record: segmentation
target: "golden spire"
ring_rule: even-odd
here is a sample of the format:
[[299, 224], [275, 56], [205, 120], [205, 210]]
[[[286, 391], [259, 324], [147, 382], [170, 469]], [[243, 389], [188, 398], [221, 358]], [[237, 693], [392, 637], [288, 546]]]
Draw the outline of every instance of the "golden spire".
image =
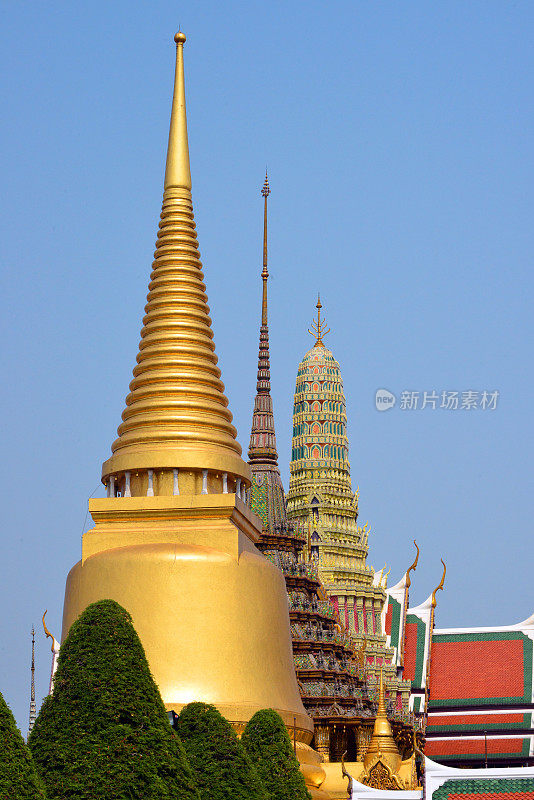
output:
[[187, 132], [183, 59], [184, 33], [175, 34], [176, 50], [176, 67], [162, 210], [137, 361], [116, 441], [112, 445], [113, 456], [103, 464], [102, 476], [105, 483], [112, 475], [115, 479], [129, 470], [174, 469], [181, 468], [208, 469], [250, 480], [250, 470], [241, 457], [241, 448], [238, 444], [217, 362], [193, 215]]
[[186, 40], [186, 35], [180, 31], [173, 36], [176, 43], [176, 63], [174, 88], [169, 137], [165, 175], [164, 188], [178, 187], [191, 190], [191, 178], [189, 156], [186, 113], [184, 68], [183, 57], [183, 46]]
[[318, 300], [316, 306], [318, 314], [317, 315], [317, 322], [313, 321], [311, 327], [308, 331], [311, 335], [316, 337], [316, 341], [315, 346], [325, 346], [321, 338], [330, 332], [330, 328], [326, 329], [326, 321], [321, 319], [321, 311], [322, 305], [320, 299], [320, 295], [318, 295]]
[[392, 773], [396, 773], [401, 763], [401, 757], [398, 750], [387, 715], [385, 701], [385, 691], [383, 677], [383, 669], [381, 666], [379, 682], [379, 697], [378, 708], [370, 743], [364, 758], [364, 766], [367, 771], [372, 764], [378, 760], [382, 761], [391, 771]]

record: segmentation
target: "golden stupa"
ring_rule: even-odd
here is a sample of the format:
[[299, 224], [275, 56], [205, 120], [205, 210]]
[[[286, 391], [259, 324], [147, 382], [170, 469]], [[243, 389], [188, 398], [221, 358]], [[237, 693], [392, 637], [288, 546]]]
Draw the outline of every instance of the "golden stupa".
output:
[[305, 745], [311, 741], [314, 727], [302, 704], [293, 666], [287, 599], [283, 574], [254, 548], [261, 535], [261, 522], [242, 501], [250, 485], [250, 467], [243, 461], [218, 368], [193, 217], [186, 118], [183, 58], [184, 33], [177, 33], [176, 69], [161, 218], [136, 366], [111, 457], [103, 464], [102, 479], [107, 488], [107, 498], [88, 501], [94, 527], [82, 536], [82, 559], [70, 571], [66, 586], [62, 637], [87, 604], [107, 597], [116, 600], [130, 612], [166, 707], [177, 711], [187, 702], [199, 700], [214, 704], [239, 730], [258, 709], [275, 708], [295, 733], [309, 785], [321, 783], [324, 773], [317, 769], [315, 754]]
[[325, 764], [326, 777], [321, 788], [327, 792], [333, 800], [340, 800], [347, 795], [346, 777], [349, 782], [349, 796], [365, 792], [364, 786], [377, 790], [396, 791], [412, 791], [420, 788], [416, 767], [416, 752], [419, 754], [414, 733], [414, 752], [406, 759], [402, 761], [387, 715], [383, 674], [383, 667], [379, 674], [379, 694], [377, 712], [369, 745], [362, 761], [346, 763], [342, 760], [341, 764]]
[[395, 741], [390, 723], [387, 717], [385, 702], [385, 694], [383, 676], [383, 670], [381, 667], [379, 678], [379, 702], [372, 735], [369, 745], [363, 760], [366, 776], [368, 776], [372, 768], [379, 762], [393, 774], [397, 773], [401, 765], [402, 760]]

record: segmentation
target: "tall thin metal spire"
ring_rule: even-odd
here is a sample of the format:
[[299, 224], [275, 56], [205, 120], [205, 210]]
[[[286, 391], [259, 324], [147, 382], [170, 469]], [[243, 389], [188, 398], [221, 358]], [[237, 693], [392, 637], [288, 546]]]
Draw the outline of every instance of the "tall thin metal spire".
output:
[[251, 466], [260, 463], [272, 465], [277, 465], [278, 459], [276, 444], [272, 398], [270, 394], [270, 366], [267, 294], [268, 267], [267, 246], [267, 199], [270, 193], [267, 172], [261, 193], [264, 199], [263, 267], [261, 272], [262, 284], [262, 306], [258, 362], [257, 385], [257, 392], [254, 405], [252, 427], [248, 455]]
[[29, 714], [28, 737], [29, 736], [33, 728], [36, 718], [35, 684], [35, 631], [33, 625], [31, 633], [32, 637], [32, 648], [31, 671], [31, 690]]
[[263, 523], [262, 537], [283, 535], [294, 536], [293, 526], [288, 525], [284, 493], [278, 463], [273, 406], [270, 381], [270, 363], [267, 296], [268, 266], [268, 249], [267, 230], [268, 218], [267, 200], [270, 193], [267, 172], [261, 192], [264, 202], [263, 255], [261, 276], [262, 282], [262, 301], [257, 380], [257, 391], [254, 404], [250, 442], [248, 453], [252, 477], [252, 483], [249, 496], [249, 504], [253, 512], [261, 518]]
[[262, 325], [267, 326], [268, 322], [267, 297], [267, 282], [269, 275], [267, 267], [268, 254], [267, 249], [267, 199], [270, 193], [270, 189], [268, 181], [267, 170], [264, 183], [261, 193], [264, 198], [264, 227], [263, 250], [263, 269], [261, 274], [263, 283], [262, 306]]

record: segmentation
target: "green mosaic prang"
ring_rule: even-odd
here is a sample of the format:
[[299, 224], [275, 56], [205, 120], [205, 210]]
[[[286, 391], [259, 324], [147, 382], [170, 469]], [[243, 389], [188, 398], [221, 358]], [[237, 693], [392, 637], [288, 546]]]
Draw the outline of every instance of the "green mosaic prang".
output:
[[508, 794], [525, 794], [534, 792], [534, 778], [473, 778], [471, 779], [447, 780], [444, 784], [434, 791], [432, 795], [432, 800], [447, 800], [452, 795], [463, 794], [467, 795], [478, 794], [498, 794], [504, 796]]

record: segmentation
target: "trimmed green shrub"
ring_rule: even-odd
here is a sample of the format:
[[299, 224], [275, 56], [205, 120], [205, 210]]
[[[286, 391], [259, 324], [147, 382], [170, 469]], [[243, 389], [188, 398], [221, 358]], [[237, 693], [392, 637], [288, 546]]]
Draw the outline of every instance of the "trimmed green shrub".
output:
[[45, 796], [41, 782], [38, 777], [30, 751], [25, 744], [22, 736], [16, 725], [14, 718], [1, 693], [0, 694], [0, 799], [27, 800], [43, 800]]
[[144, 651], [129, 614], [116, 601], [104, 600], [88, 606], [71, 628], [60, 650], [53, 694], [46, 698], [29, 739], [30, 748], [50, 800], [137, 800], [200, 800], [193, 776], [181, 744], [172, 729], [160, 695], [151, 675]]
[[308, 791], [286, 727], [280, 715], [270, 708], [256, 713], [249, 721], [242, 736], [241, 741], [251, 761], [270, 796], [274, 800], [312, 800]]
[[202, 800], [267, 800], [269, 796], [266, 792], [246, 753], [244, 748], [231, 725], [214, 706], [198, 702], [189, 704], [183, 708], [177, 720], [177, 730], [192, 768]]

